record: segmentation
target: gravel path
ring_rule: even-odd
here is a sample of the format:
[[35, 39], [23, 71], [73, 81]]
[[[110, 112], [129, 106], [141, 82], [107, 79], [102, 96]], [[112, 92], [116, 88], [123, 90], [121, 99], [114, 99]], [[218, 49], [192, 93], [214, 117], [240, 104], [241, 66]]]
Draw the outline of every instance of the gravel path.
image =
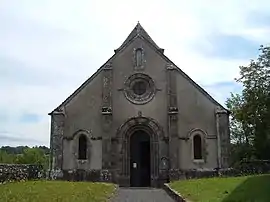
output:
[[112, 200], [112, 202], [174, 202], [174, 201], [163, 189], [147, 188], [119, 188], [119, 190], [117, 194]]

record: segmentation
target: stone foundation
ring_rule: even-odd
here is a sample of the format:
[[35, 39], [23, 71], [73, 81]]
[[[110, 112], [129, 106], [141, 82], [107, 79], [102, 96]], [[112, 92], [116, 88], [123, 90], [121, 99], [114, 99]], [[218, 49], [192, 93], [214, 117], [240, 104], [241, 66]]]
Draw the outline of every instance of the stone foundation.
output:
[[44, 177], [44, 174], [42, 170], [42, 166], [35, 165], [19, 164], [0, 164], [0, 183], [15, 181], [21, 181], [37, 179]]
[[[107, 170], [84, 170], [79, 169], [75, 170], [64, 170], [60, 172], [62, 173], [58, 175], [54, 175], [56, 176], [54, 179], [73, 181], [83, 181], [102, 182], [113, 182], [113, 175], [111, 171]], [[51, 173], [51, 177], [53, 180], [53, 176], [55, 172], [55, 171], [52, 171]]]
[[270, 161], [256, 161], [252, 162], [245, 162], [241, 163], [237, 166], [235, 168], [217, 169], [219, 168], [213, 169], [193, 169], [187, 170], [175, 169], [171, 169], [169, 172], [169, 177], [170, 181], [181, 180], [197, 178], [201, 178], [220, 177], [231, 177], [247, 175], [262, 174], [270, 173]]
[[217, 170], [205, 169], [200, 170], [196, 169], [185, 170], [177, 169], [171, 169], [169, 172], [169, 177], [170, 181], [181, 180], [197, 178], [218, 177], [216, 176], [219, 176]]
[[[191, 169], [187, 170], [177, 169], [170, 169], [168, 173], [166, 170], [159, 170], [159, 176], [151, 179], [151, 187], [162, 187], [164, 183], [167, 183], [171, 181], [198, 178], [224, 177], [229, 177], [245, 175], [257, 174], [270, 173], [270, 161], [260, 161], [258, 162], [246, 162], [239, 164], [236, 168], [217, 169]], [[82, 170], [79, 169], [75, 170], [55, 170], [50, 172], [50, 178], [55, 179], [73, 181], [82, 181], [105, 182], [110, 182], [118, 184], [121, 186], [126, 187], [130, 186], [130, 181], [129, 176], [120, 175], [116, 170]]]
[[[55, 180], [79, 181], [103, 182], [111, 182], [123, 187], [129, 187], [130, 185], [130, 180], [128, 176], [122, 176], [118, 174], [115, 170], [104, 170], [106, 169], [100, 170], [88, 170], [76, 169], [74, 170], [62, 170], [64, 171], [58, 170], [54, 170], [50, 171], [50, 179]], [[164, 183], [168, 183], [170, 181], [169, 180], [167, 172], [161, 172], [159, 178], [152, 179], [152, 183], [151, 186], [154, 187], [162, 187]]]

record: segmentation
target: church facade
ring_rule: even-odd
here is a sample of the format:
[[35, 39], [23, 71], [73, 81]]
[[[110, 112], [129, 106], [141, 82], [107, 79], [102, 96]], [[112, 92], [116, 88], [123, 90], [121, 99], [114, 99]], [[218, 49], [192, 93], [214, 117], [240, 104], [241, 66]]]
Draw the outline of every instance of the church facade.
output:
[[114, 51], [114, 55], [102, 66], [69, 97], [49, 114], [51, 118], [51, 158], [50, 167], [51, 175], [66, 179], [111, 181], [117, 183], [121, 186], [156, 186], [161, 183], [173, 180], [175, 175], [188, 170], [223, 168], [228, 168], [228, 148], [230, 139], [229, 130], [229, 111], [212, 98], [206, 91], [197, 84], [170, 60], [164, 54], [164, 50], [157, 46], [141, 25], [138, 23], [120, 47]]

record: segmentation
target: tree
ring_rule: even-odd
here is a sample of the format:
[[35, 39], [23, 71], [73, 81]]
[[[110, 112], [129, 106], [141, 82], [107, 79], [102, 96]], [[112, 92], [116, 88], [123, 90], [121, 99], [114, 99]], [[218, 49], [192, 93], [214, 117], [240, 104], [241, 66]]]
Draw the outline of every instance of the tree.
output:
[[0, 150], [0, 163], [9, 163], [10, 164], [14, 162], [15, 156], [13, 154], [9, 154], [5, 151]]
[[33, 164], [40, 165], [44, 166], [46, 163], [46, 159], [44, 151], [36, 147], [37, 148], [33, 147], [35, 148], [27, 148], [23, 150], [23, 154], [22, 155], [18, 155], [17, 158], [16, 163], [23, 164]]
[[243, 144], [249, 147], [248, 154], [249, 159], [253, 155], [259, 159], [270, 159], [270, 85], [270, 47], [261, 46], [259, 50], [260, 53], [256, 61], [255, 60], [251, 60], [249, 65], [245, 66], [240, 66], [240, 77], [236, 80], [244, 86], [241, 94], [231, 94], [231, 97], [227, 100], [226, 105], [232, 112], [231, 128], [232, 138], [235, 144]]
[[0, 163], [4, 163], [13, 164], [13, 163], [18, 164], [32, 164], [39, 165], [43, 166], [44, 169], [47, 169], [49, 164], [49, 150], [47, 147], [43, 146], [36, 147], [30, 148], [26, 146], [22, 146], [14, 147], [5, 146], [0, 149]]

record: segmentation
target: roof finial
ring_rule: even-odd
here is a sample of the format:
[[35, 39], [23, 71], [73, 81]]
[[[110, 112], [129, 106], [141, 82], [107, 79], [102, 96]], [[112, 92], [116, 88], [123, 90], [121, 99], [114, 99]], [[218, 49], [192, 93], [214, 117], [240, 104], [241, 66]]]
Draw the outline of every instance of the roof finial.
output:
[[141, 31], [141, 26], [138, 20], [136, 27], [137, 34], [138, 33]]

